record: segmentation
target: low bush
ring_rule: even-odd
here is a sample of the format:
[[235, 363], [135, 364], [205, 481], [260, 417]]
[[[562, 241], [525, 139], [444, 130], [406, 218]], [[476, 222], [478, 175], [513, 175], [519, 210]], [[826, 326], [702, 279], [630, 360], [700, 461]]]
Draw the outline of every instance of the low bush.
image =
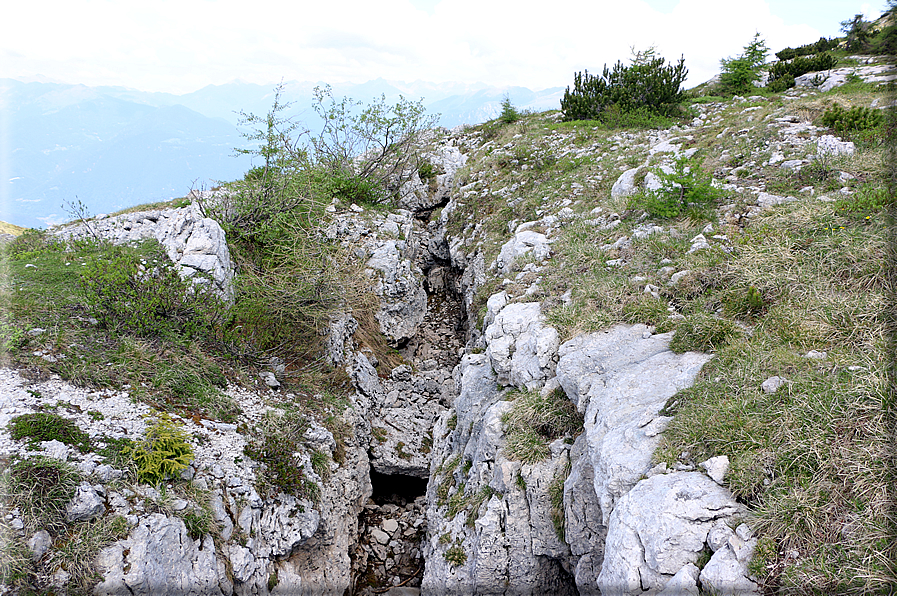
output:
[[774, 93], [780, 93], [792, 88], [797, 84], [793, 76], [789, 74], [786, 74], [767, 83], [768, 90]]
[[857, 132], [872, 129], [881, 126], [885, 120], [880, 111], [861, 106], [855, 106], [845, 110], [841, 105], [836, 103], [824, 112], [820, 119], [822, 124], [840, 133], [846, 133]]
[[682, 57], [676, 65], [666, 63], [664, 58], [655, 56], [653, 48], [636, 54], [631, 65], [625, 66], [619, 61], [611, 70], [605, 65], [602, 75], [590, 75], [587, 71], [575, 73], [573, 89], [567, 88], [561, 102], [564, 121], [583, 120], [601, 120], [603, 112], [610, 106], [616, 106], [622, 112], [645, 110], [658, 115], [669, 116], [676, 114], [685, 97], [682, 87], [688, 72]]
[[210, 282], [202, 285], [185, 281], [177, 269], [160, 250], [152, 260], [144, 259], [124, 247], [111, 247], [86, 261], [79, 279], [79, 293], [89, 312], [106, 329], [129, 332], [146, 337], [202, 336], [226, 318], [227, 305], [215, 294]]
[[698, 162], [682, 157], [675, 161], [670, 172], [660, 169], [654, 170], [661, 182], [661, 188], [657, 190], [650, 190], [634, 195], [629, 204], [630, 208], [643, 209], [654, 217], [669, 219], [685, 214], [695, 218], [705, 217], [707, 210], [711, 208], [717, 200], [723, 196], [722, 191], [712, 185], [712, 177], [702, 171]]
[[787, 47], [775, 54], [777, 59], [781, 61], [786, 61], [796, 57], [817, 54], [838, 48], [839, 39], [835, 38], [830, 40], [824, 37], [820, 37], [818, 41], [811, 44], [808, 44], [794, 48]]
[[772, 83], [781, 78], [786, 77], [795, 78], [807, 73], [828, 70], [834, 68], [838, 61], [828, 53], [821, 53], [810, 57], [806, 57], [800, 56], [786, 62], [781, 61], [774, 64], [769, 68], [769, 79], [768, 83]]
[[165, 413], [158, 414], [158, 420], [147, 428], [144, 440], [126, 447], [126, 451], [135, 462], [137, 467], [138, 480], [153, 485], [157, 485], [167, 478], [175, 477], [193, 461], [193, 451], [188, 441], [189, 435]]

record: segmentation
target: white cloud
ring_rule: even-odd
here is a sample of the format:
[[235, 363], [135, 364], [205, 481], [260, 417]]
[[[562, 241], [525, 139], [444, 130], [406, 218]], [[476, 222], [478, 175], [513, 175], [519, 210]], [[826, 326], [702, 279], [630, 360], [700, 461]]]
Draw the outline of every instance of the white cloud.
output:
[[67, 0], [39, 3], [16, 3], [6, 9], [0, 42], [4, 58], [0, 76], [33, 76], [40, 73], [54, 79], [89, 84], [116, 84], [150, 90], [185, 92], [235, 79], [266, 83], [284, 79], [361, 82], [379, 77], [397, 80], [482, 82], [538, 88], [568, 85], [575, 70], [600, 70], [603, 64], [628, 59], [630, 47], [645, 48], [653, 44], [671, 61], [684, 54], [694, 85], [716, 73], [720, 58], [737, 54], [758, 30], [774, 49], [818, 39], [819, 33], [806, 25], [788, 26], [772, 14], [767, 1], [681, 0], [669, 15], [658, 12], [642, 0], [589, 2], [560, 0], [527, 11], [511, 0], [442, 0], [426, 11], [405, 0], [282, 3], [274, 0], [258, 0], [251, 4], [229, 0], [158, 0], [149, 4], [112, 0]]

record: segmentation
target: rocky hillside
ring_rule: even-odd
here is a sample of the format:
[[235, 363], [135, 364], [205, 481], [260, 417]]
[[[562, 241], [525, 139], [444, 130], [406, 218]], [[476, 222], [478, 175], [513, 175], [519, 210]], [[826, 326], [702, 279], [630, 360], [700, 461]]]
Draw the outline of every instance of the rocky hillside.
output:
[[872, 593], [886, 589], [894, 574], [888, 369], [891, 358], [891, 203], [884, 86], [892, 71], [858, 57], [841, 71], [806, 79], [784, 94], [693, 98], [686, 118], [670, 128], [609, 129], [595, 121], [561, 123], [558, 111], [527, 115], [515, 122], [432, 132], [422, 149], [428, 166], [400, 190], [395, 207], [335, 201], [295, 226], [287, 243], [273, 226], [265, 232], [294, 252], [270, 256], [269, 266], [301, 253], [315, 289], [339, 288], [300, 336], [292, 335], [296, 310], [310, 307], [290, 289], [309, 282], [299, 270], [271, 293], [288, 306], [267, 310], [254, 301], [264, 272], [210, 215], [223, 195], [81, 222], [47, 233], [27, 233], [7, 247], [0, 380], [0, 452], [5, 468], [1, 525], [3, 594], [505, 594]]

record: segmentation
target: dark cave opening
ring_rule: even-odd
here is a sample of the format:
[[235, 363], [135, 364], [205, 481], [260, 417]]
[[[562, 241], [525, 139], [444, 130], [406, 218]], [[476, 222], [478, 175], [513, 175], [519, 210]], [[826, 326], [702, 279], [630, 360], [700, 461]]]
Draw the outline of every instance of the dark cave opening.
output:
[[381, 506], [388, 503], [404, 506], [425, 494], [428, 480], [424, 478], [399, 474], [385, 474], [379, 473], [372, 469], [370, 474], [372, 487], [372, 493], [371, 498], [376, 504]]

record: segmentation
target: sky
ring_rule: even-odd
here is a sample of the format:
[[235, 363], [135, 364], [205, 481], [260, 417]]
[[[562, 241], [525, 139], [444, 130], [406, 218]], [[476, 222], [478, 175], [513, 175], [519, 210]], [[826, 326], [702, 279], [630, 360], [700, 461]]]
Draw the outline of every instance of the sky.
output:
[[841, 0], [556, 0], [526, 5], [518, 0], [346, 0], [283, 2], [279, 0], [157, 0], [142, 2], [115, 0], [37, 0], [7, 3], [0, 28], [0, 78], [118, 86], [180, 94], [236, 80], [264, 84], [286, 80], [360, 83], [371, 80], [485, 83], [499, 87], [520, 86], [536, 90], [570, 85], [577, 70], [600, 71], [603, 65], [630, 58], [631, 50], [653, 47], [671, 62], [683, 55], [690, 73], [687, 86], [701, 84], [719, 71], [719, 58], [736, 56], [758, 31], [773, 51], [839, 35], [839, 23], [860, 12], [874, 20], [887, 2], [854, 2]]

